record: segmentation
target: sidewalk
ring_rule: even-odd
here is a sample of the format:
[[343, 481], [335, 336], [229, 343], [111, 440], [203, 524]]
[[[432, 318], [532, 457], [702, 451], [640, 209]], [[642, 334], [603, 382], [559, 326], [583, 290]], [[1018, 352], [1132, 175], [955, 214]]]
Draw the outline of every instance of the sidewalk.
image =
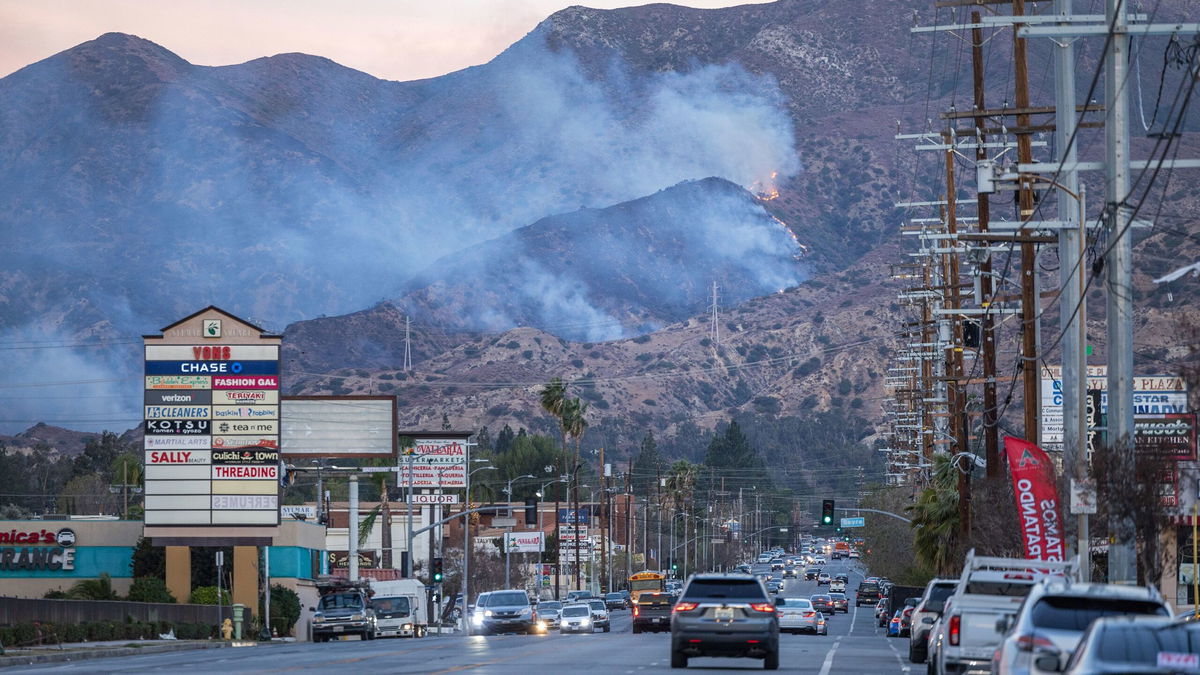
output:
[[198, 640], [120, 640], [114, 641], [65, 643], [58, 645], [45, 645], [33, 647], [6, 648], [4, 655], [0, 657], [0, 669], [9, 666], [56, 662], [65, 662], [153, 653], [158, 653], [199, 649], [212, 649], [230, 647], [247, 647], [258, 646], [258, 642], [248, 641]]

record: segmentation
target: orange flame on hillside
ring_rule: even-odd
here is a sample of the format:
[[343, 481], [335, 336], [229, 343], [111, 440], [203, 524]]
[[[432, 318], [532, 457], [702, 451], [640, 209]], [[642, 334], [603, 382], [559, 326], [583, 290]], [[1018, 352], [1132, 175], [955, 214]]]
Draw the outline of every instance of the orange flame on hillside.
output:
[[751, 190], [757, 198], [763, 201], [770, 201], [780, 197], [779, 188], [774, 184], [779, 172], [773, 171], [768, 179], [764, 181], [757, 181], [751, 185]]

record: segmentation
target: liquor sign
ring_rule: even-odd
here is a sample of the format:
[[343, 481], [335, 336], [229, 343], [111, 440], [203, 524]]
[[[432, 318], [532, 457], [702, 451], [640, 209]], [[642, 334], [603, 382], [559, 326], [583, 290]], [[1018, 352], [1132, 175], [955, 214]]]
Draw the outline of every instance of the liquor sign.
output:
[[466, 488], [467, 447], [464, 439], [427, 439], [417, 438], [412, 448], [405, 449], [400, 462], [399, 487], [408, 487], [411, 481], [412, 486], [418, 488]]
[[455, 494], [413, 494], [411, 504], [418, 505], [450, 505], [459, 503], [459, 495]]
[[163, 329], [161, 336], [146, 336], [144, 348], [145, 502], [146, 526], [219, 526], [196, 536], [220, 537], [225, 526], [274, 526], [279, 524], [279, 355], [281, 339], [212, 306]]

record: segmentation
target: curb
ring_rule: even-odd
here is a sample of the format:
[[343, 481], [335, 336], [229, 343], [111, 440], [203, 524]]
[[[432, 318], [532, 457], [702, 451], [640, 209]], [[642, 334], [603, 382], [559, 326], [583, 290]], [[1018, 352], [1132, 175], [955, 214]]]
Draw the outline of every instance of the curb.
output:
[[[179, 644], [151, 645], [143, 647], [117, 647], [100, 649], [16, 655], [0, 657], [0, 668], [17, 665], [32, 665], [44, 663], [78, 661], [145, 654], [165, 653], [178, 651], [225, 648], [235, 646], [232, 642], [214, 641], [212, 642], [187, 642]], [[250, 646], [245, 643], [239, 643], [238, 646]]]

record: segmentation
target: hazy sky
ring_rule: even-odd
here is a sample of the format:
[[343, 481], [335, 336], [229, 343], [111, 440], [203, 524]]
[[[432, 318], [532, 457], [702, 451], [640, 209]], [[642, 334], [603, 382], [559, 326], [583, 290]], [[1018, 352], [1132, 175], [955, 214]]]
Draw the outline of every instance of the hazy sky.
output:
[[[107, 32], [131, 33], [155, 42], [198, 65], [226, 65], [280, 53], [301, 52], [323, 56], [380, 78], [402, 80], [430, 77], [487, 61], [531, 30], [542, 19], [572, 3], [568, 0], [267, 0], [0, 0], [0, 77]], [[748, 3], [725, 0], [689, 0], [678, 4], [696, 7], [718, 7]], [[584, 3], [588, 7], [609, 8], [642, 4], [634, 0], [598, 0]]]

